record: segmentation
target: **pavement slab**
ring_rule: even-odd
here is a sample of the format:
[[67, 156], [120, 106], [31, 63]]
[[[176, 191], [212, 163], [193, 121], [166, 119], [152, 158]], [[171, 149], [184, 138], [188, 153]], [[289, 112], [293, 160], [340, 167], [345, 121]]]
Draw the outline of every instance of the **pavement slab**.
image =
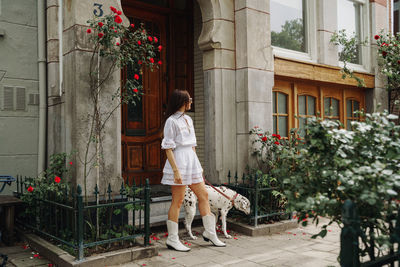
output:
[[[216, 247], [204, 241], [199, 234], [197, 240], [192, 240], [184, 233], [180, 233], [180, 237], [193, 249], [185, 253], [167, 249], [165, 245], [166, 238], [163, 233], [155, 233], [160, 239], [153, 243], [159, 246], [159, 255], [149, 259], [145, 259], [131, 263], [119, 265], [119, 267], [144, 266], [164, 267], [165, 266], [196, 266], [201, 267], [238, 266], [242, 267], [263, 266], [277, 266], [281, 267], [294, 266], [320, 267], [333, 266], [339, 266], [337, 259], [340, 249], [340, 228], [334, 225], [328, 226], [328, 235], [324, 238], [311, 239], [311, 236], [319, 232], [322, 225], [328, 222], [326, 219], [321, 219], [320, 227], [309, 225], [305, 227], [301, 226], [297, 228], [267, 236], [259, 236], [255, 237], [243, 235], [237, 232], [231, 231], [232, 239], [226, 239], [222, 234], [218, 234], [220, 239], [227, 244], [227, 247]], [[194, 227], [193, 231], [200, 233], [203, 231], [203, 227]]]

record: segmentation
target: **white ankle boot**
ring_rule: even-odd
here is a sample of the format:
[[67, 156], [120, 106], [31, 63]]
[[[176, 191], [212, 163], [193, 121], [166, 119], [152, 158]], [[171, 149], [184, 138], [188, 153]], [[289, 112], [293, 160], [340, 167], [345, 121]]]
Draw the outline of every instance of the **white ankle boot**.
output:
[[205, 230], [203, 233], [203, 237], [206, 242], [211, 241], [215, 246], [220, 247], [225, 247], [226, 245], [225, 243], [221, 242], [218, 238], [216, 234], [216, 224], [214, 215], [210, 214], [202, 217], [203, 223]]
[[186, 252], [190, 250], [191, 249], [187, 247], [182, 244], [179, 239], [178, 232], [178, 223], [175, 222], [170, 220], [167, 220], [168, 237], [166, 243], [167, 247], [170, 249], [174, 249], [178, 251]]

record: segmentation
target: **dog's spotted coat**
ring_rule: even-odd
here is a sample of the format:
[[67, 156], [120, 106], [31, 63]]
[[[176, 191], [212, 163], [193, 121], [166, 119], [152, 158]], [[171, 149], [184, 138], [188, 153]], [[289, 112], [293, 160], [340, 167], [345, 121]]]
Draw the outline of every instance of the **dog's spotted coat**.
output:
[[[221, 214], [222, 230], [226, 238], [233, 238], [226, 232], [226, 218], [229, 211], [233, 206], [231, 201], [215, 190], [211, 186], [205, 185], [206, 189], [208, 193], [209, 202], [212, 214], [213, 213], [217, 219], [220, 213]], [[185, 210], [185, 225], [189, 235], [192, 239], [196, 239], [191, 230], [191, 225], [196, 212], [196, 208], [197, 198], [193, 191], [187, 186], [185, 193], [184, 202], [183, 202]], [[251, 213], [250, 212], [250, 201], [245, 197], [239, 194], [234, 201], [235, 208], [247, 214]], [[224, 186], [216, 187], [231, 199], [236, 195], [236, 192]]]

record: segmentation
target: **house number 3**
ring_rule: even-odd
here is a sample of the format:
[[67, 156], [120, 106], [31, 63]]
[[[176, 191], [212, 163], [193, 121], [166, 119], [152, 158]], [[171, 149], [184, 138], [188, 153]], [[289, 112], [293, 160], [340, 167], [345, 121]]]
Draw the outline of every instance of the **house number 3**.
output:
[[93, 12], [95, 16], [99, 17], [103, 16], [103, 12], [104, 14], [102, 7], [103, 5], [102, 4], [94, 3], [94, 8]]

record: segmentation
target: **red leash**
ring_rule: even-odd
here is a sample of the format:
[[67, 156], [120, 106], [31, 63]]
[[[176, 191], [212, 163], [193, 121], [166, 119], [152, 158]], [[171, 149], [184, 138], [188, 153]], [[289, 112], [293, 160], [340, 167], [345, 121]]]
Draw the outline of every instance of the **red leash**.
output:
[[204, 175], [203, 174], [203, 178], [205, 182], [205, 183], [212, 187], [213, 189], [222, 195], [230, 201], [231, 201], [232, 205], [233, 207], [234, 205], [234, 200], [237, 198], [238, 194], [237, 192], [232, 198], [229, 197], [218, 189], [205, 179]]

